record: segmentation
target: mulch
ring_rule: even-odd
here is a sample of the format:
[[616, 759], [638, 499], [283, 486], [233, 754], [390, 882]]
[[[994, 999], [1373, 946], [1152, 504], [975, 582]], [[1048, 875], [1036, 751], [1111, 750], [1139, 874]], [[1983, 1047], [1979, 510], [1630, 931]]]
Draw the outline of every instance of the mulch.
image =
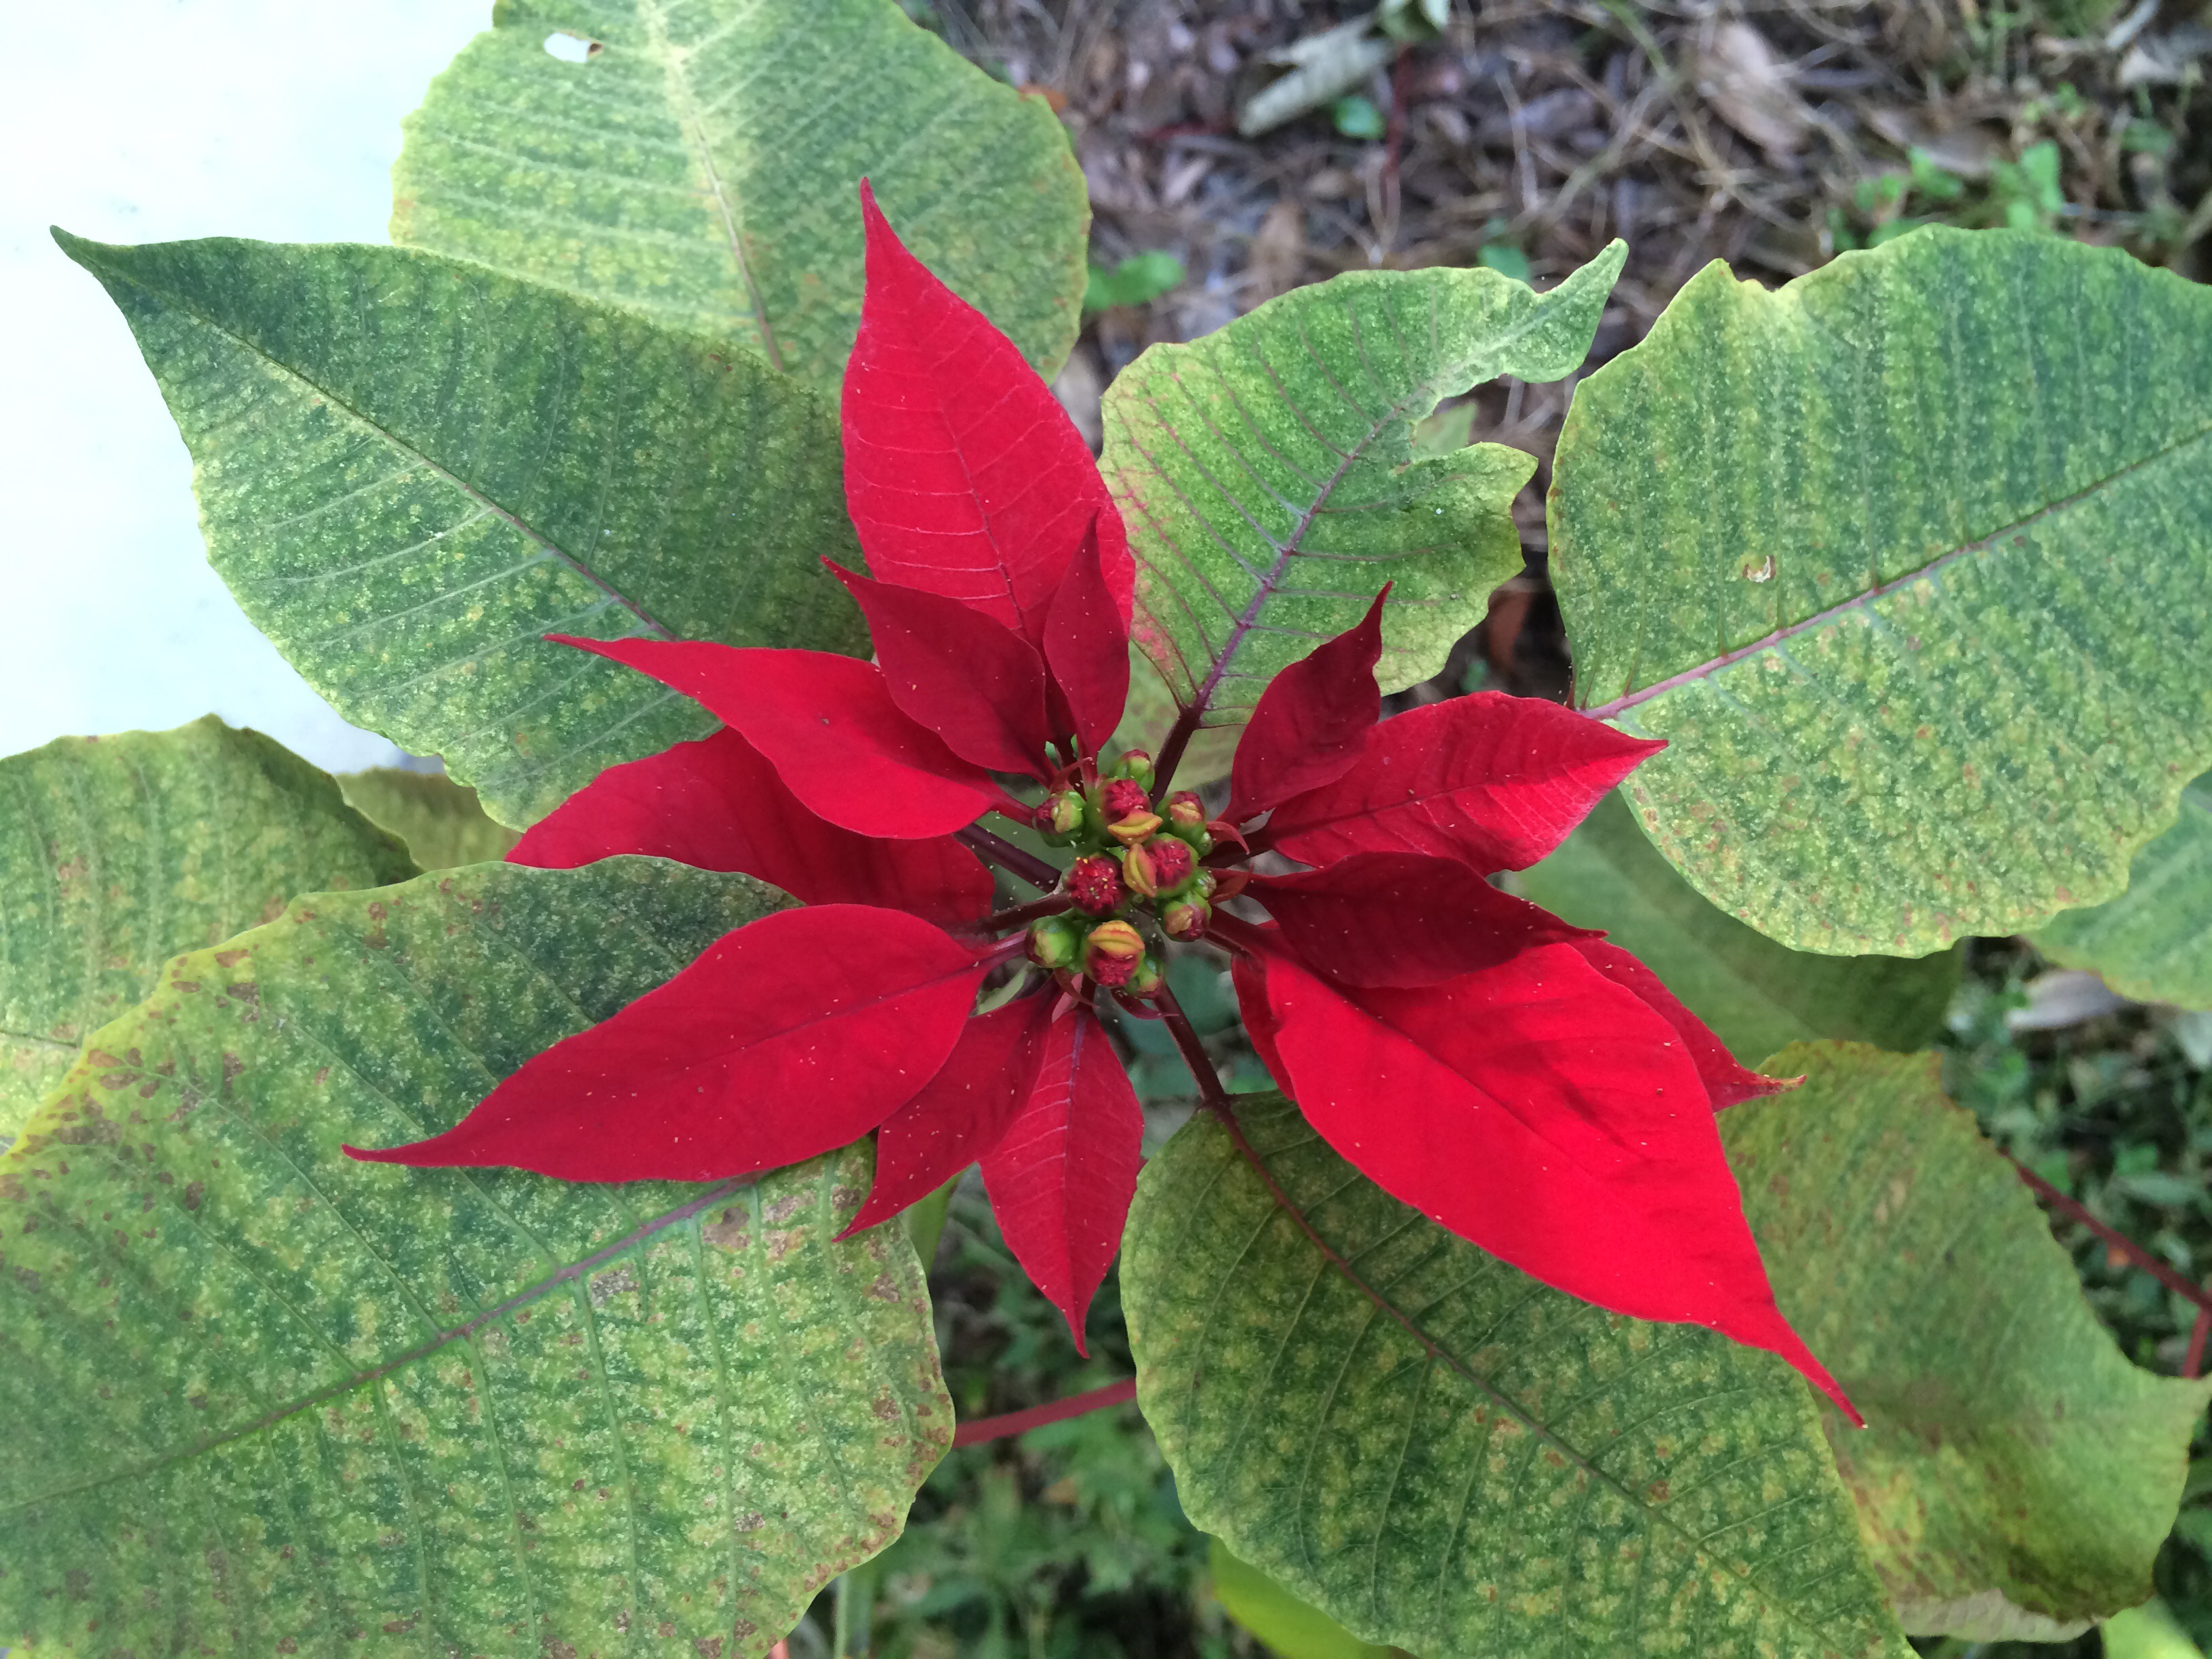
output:
[[[2033, 144], [2055, 143], [2065, 205], [2045, 221], [2062, 234], [2118, 245], [2201, 280], [2212, 276], [2211, 23], [2172, 0], [2034, 0], [2008, 8], [1968, 0], [1788, 0], [1634, 6], [1623, 0], [1455, 2], [1442, 35], [1401, 50], [1359, 90], [1386, 118], [1380, 138], [1341, 137], [1324, 109], [1249, 139], [1236, 131], [1244, 100], [1279, 73], [1273, 54], [1365, 9], [1296, 0], [934, 0], [925, 12], [956, 47], [996, 73], [1050, 97], [1068, 126], [1091, 191], [1094, 264], [1162, 249], [1183, 262], [1184, 283], [1152, 303], [1093, 316], [1055, 389], [1097, 442], [1097, 399], [1111, 376], [1150, 343], [1196, 338], [1291, 287], [1353, 270], [1475, 264], [1487, 248], [1519, 257], [1539, 287], [1558, 280], [1616, 236], [1632, 251], [1592, 352], [1594, 366], [1638, 342], [1682, 283], [1710, 260], [1771, 286], [1814, 268], [1890, 220], [1933, 206], [1957, 223], [2001, 222], [2008, 167]], [[1516, 506], [1530, 569], [1492, 601], [1495, 625], [1470, 647], [1490, 660], [1492, 682], [1533, 695], [1566, 695], [1566, 653], [1544, 578], [1542, 489], [1571, 383], [1503, 384], [1480, 393], [1474, 435], [1535, 453], [1539, 474]], [[1960, 184], [1948, 204], [1902, 191], [1915, 155]]]

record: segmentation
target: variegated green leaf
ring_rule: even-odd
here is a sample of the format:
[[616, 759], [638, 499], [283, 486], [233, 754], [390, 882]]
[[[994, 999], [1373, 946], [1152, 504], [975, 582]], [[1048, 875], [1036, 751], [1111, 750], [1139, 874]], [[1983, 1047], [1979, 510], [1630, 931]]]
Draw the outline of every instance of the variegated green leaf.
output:
[[367, 893], [314, 895], [267, 927], [171, 963], [146, 1004], [106, 1027], [0, 1164], [0, 1640], [43, 1654], [419, 1655], [765, 1654], [829, 1577], [886, 1545], [951, 1434], [921, 1269], [901, 1226], [833, 1243], [869, 1184], [865, 1146], [751, 1182], [589, 1186], [501, 1170], [411, 1170], [346, 1159], [340, 1143], [390, 1145], [447, 1128], [525, 1059], [659, 985], [723, 932], [788, 902], [747, 878], [624, 858], [567, 872], [482, 865]]

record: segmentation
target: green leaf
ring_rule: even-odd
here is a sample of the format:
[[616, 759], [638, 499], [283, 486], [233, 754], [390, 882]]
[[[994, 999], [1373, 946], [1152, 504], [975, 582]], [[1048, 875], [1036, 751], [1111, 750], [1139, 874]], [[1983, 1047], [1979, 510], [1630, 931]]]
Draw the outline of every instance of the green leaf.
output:
[[2181, 787], [2212, 763], [2212, 691], [2199, 660], [2212, 537], [2212, 292], [2109, 250], [2043, 236], [1927, 228], [1767, 292], [1714, 264], [1685, 287], [1645, 342], [1582, 382], [1562, 432], [1553, 489], [1551, 568], [1575, 649], [1580, 699], [1632, 732], [1671, 740], [1629, 786], [1643, 821], [1667, 857], [1720, 907], [1796, 949], [1921, 954], [1967, 934], [2014, 933], [2119, 891], [2133, 851], [2172, 822]]
[[1916, 1049], [1937, 1036], [1960, 975], [1958, 949], [1908, 961], [1885, 956], [1838, 957], [1790, 951], [1714, 907], [1676, 873], [1638, 828], [1624, 799], [1609, 794], [1552, 856], [1511, 878], [1516, 891], [1578, 926], [1601, 928], [1641, 958], [1747, 1066], [1790, 1042], [1828, 1036], [1865, 1041], [1902, 1050]]
[[2104, 1659], [2204, 1659], [2201, 1650], [2162, 1602], [2154, 1601], [2142, 1607], [2127, 1610], [2106, 1621], [2100, 1632]]
[[1555, 380], [1580, 366], [1625, 252], [1618, 243], [1542, 296], [1486, 270], [1352, 273], [1283, 295], [1194, 343], [1152, 345], [1106, 391], [1102, 469], [1124, 513], [1139, 567], [1135, 638], [1182, 702], [1222, 724], [1241, 720], [1274, 673], [1328, 637], [1356, 624], [1384, 581], [1395, 582], [1377, 679], [1394, 690], [1439, 672], [1453, 644], [1482, 618], [1490, 589], [1520, 568], [1522, 554], [1509, 508], [1535, 465], [1522, 453], [1490, 443], [1417, 459], [1413, 428], [1443, 399], [1500, 374]]
[[350, 810], [329, 777], [258, 732], [233, 729], [210, 715], [169, 732], [64, 738], [0, 761], [0, 1139], [13, 1135], [76, 1060], [84, 1037], [147, 994], [163, 961], [273, 918], [296, 893], [327, 889], [377, 887], [417, 873], [402, 845]]
[[[998, 82], [907, 19], [892, 0], [501, 0], [491, 28], [463, 50], [409, 120], [395, 177], [392, 238], [640, 309], [668, 325], [738, 339], [776, 366], [834, 391], [857, 328], [864, 269], [857, 184], [867, 176], [886, 215], [915, 253], [1007, 333], [1042, 374], [1054, 374], [1073, 343], [1086, 272], [1087, 192], [1065, 133], [1047, 102]], [[544, 49], [551, 30], [597, 43], [581, 61], [562, 61]]]
[[1168, 252], [1152, 250], [1124, 258], [1110, 271], [1100, 266], [1090, 266], [1084, 304], [1085, 313], [1119, 307], [1142, 306], [1173, 289], [1184, 280], [1185, 270], [1182, 261]]
[[1361, 1641], [1329, 1618], [1233, 1554], [1218, 1537], [1209, 1540], [1208, 1569], [1215, 1595], [1235, 1622], [1261, 1641], [1279, 1659], [1384, 1659], [1396, 1650]]
[[1335, 1156], [1279, 1095], [1237, 1100], [1247, 1153], [1220, 1119], [1202, 1111], [1145, 1168], [1125, 1238], [1121, 1277], [1142, 1408], [1173, 1468], [1190, 1520], [1356, 1635], [1439, 1659], [1674, 1652], [1905, 1657], [1831, 1464], [1811, 1396], [1784, 1362], [1699, 1328], [1636, 1322], [1547, 1289], [1392, 1200]]
[[502, 860], [520, 839], [520, 834], [491, 820], [483, 811], [475, 791], [441, 774], [390, 769], [378, 769], [339, 776], [337, 781], [348, 803], [365, 817], [404, 840], [421, 870], [434, 871]]
[[835, 415], [826, 401], [745, 353], [672, 331], [618, 309], [425, 253], [366, 246], [293, 246], [219, 240], [122, 249], [61, 235], [63, 248], [100, 279], [126, 315], [191, 451], [209, 556], [250, 617], [341, 714], [420, 754], [439, 754], [501, 823], [526, 826], [606, 766], [708, 733], [715, 723], [691, 701], [621, 666], [541, 640], [548, 631], [865, 650], [858, 612], [817, 560], [859, 556], [843, 503]]
[[2063, 911], [2029, 937], [2039, 951], [2064, 966], [2094, 970], [2121, 994], [2145, 1001], [2169, 1003], [2191, 1009], [2212, 1009], [2212, 775], [2199, 777], [2184, 791], [2174, 825], [2143, 846], [2134, 856], [2125, 891], [2100, 905]]
[[719, 934], [786, 902], [748, 878], [625, 858], [568, 872], [485, 865], [376, 891], [302, 899], [276, 923], [172, 963], [147, 1004], [107, 1028], [0, 1165], [0, 1641], [52, 1652], [476, 1654], [763, 1652], [799, 1618], [816, 1587], [891, 1540], [951, 1431], [921, 1271], [899, 1226], [833, 1243], [871, 1177], [865, 1145], [749, 1183], [573, 1185], [511, 1170], [410, 1171], [345, 1159], [339, 1143], [383, 1145], [446, 1128], [524, 1059], [663, 981]]
[[1894, 1056], [1852, 1044], [1791, 1046], [1761, 1068], [1808, 1079], [1799, 1090], [1732, 1108], [1719, 1121], [1781, 1308], [1867, 1416], [1863, 1431], [1824, 1415], [1844, 1480], [1856, 1499], [1869, 1549], [1909, 1631], [2052, 1641], [2150, 1595], [2152, 1560], [2172, 1524], [2187, 1472], [2190, 1442], [2212, 1385], [2153, 1376], [2129, 1364], [2091, 1313], [2074, 1269], [2025, 1186], [1982, 1136], [1972, 1115], [1943, 1098], [1937, 1055]]

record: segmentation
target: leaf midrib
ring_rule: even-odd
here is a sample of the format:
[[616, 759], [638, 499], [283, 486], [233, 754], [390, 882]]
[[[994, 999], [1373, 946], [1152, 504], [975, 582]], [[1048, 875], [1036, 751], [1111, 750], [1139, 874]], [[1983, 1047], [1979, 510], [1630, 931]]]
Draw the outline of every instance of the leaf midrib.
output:
[[417, 1363], [456, 1341], [466, 1340], [501, 1318], [574, 1281], [643, 1243], [747, 1189], [750, 1177], [723, 1182], [699, 1197], [640, 1224], [621, 1238], [586, 1257], [563, 1265], [505, 1299], [377, 1365], [365, 1368], [249, 1421], [163, 1455], [42, 1491], [0, 1507], [0, 1516], [18, 1513], [42, 1504], [118, 1483], [140, 1479], [180, 1462], [189, 1462], [223, 1445], [256, 1435], [285, 1419]]
[[[1558, 1451], [1595, 1482], [1611, 1488], [1650, 1525], [1668, 1530], [1686, 1546], [1695, 1560], [1717, 1567], [1760, 1595], [1780, 1614], [1818, 1640], [1824, 1636], [1794, 1604], [1778, 1596], [1749, 1571], [1735, 1572], [1734, 1563], [1707, 1550], [1701, 1539], [1680, 1525], [1662, 1508], [1655, 1508], [1617, 1477], [1595, 1465], [1589, 1455], [1571, 1444], [1431, 1336], [1413, 1318], [1364, 1281], [1343, 1255], [1331, 1245], [1275, 1178], [1244, 1133], [1231, 1109], [1217, 1109], [1213, 1115], [1229, 1135], [1233, 1152], [1252, 1167], [1275, 1206], [1287, 1215], [1328, 1264], [1416, 1340], [1433, 1363], [1442, 1364], [1462, 1377], [1542, 1443]], [[1272, 1149], [1277, 1157], [1297, 1147], [1286, 1146]], [[1300, 1146], [1321, 1140], [1312, 1133]]]
[[[1242, 614], [1232, 620], [1230, 634], [1197, 690], [1188, 714], [1193, 719], [1202, 719], [1246, 635], [1250, 632], [1287, 570], [1289, 561], [1300, 555], [1302, 540], [1344, 477], [1394, 420], [1412, 418], [1404, 411], [1438, 383], [1458, 376], [1437, 373], [1423, 378], [1407, 394], [1391, 404], [1364, 435], [1341, 452], [1343, 459], [1316, 493], [1284, 541], [1276, 544], [1276, 556]], [[1486, 357], [1498, 358], [1546, 323], [1552, 291], [1540, 296], [1524, 320], [1484, 343], [1482, 354], [1468, 360], [1469, 371]], [[1281, 388], [1281, 378], [1263, 357], [1261, 361], [1269, 378]], [[1437, 301], [1432, 295], [1427, 300], [1433, 330]]]
[[[659, 638], [673, 640], [682, 636], [542, 531], [326, 386], [176, 294], [154, 287], [135, 272], [114, 271], [115, 276], [156, 302], [185, 314], [206, 329], [235, 343], [256, 359], [337, 409], [493, 516], [501, 520], [558, 562], [627, 611]], [[76, 252], [98, 249], [100, 245], [80, 241]]]
[[638, 0], [638, 12], [651, 37], [647, 51], [660, 60], [671, 108], [712, 197], [736, 272], [745, 290], [765, 359], [773, 368], [783, 373], [787, 367], [769, 321], [765, 301], [745, 251], [737, 207], [721, 177], [684, 66], [688, 50], [680, 53], [670, 39], [665, 8], [656, 0]]
[[1636, 707], [1765, 652], [1782, 647], [1796, 638], [1933, 575], [1952, 563], [1976, 554], [1992, 551], [2007, 538], [2065, 513], [2136, 472], [2164, 460], [2212, 436], [2212, 422], [2118, 468], [2069, 495], [2037, 508], [1979, 538], [1948, 550], [1920, 567], [1773, 631], [1752, 642], [1722, 653], [1601, 705], [1584, 708], [1583, 712], [1595, 720], [1613, 720]]

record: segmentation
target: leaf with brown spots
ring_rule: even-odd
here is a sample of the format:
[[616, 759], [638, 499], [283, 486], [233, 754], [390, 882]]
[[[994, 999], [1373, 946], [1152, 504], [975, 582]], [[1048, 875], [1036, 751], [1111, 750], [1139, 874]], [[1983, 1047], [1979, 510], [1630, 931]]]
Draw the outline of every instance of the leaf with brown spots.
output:
[[[321, 893], [271, 925], [179, 961], [151, 1000], [108, 1028], [0, 1164], [0, 1643], [46, 1653], [331, 1651], [340, 1630], [362, 1659], [437, 1653], [628, 1652], [635, 1623], [750, 1659], [796, 1622], [823, 1582], [884, 1547], [952, 1433], [919, 1263], [897, 1225], [836, 1242], [872, 1176], [866, 1144], [749, 1182], [572, 1186], [511, 1170], [416, 1171], [345, 1160], [342, 1141], [404, 1139], [449, 1127], [499, 1076], [654, 988], [720, 935], [788, 902], [748, 878], [627, 857], [566, 872], [489, 864], [363, 894]], [[179, 981], [256, 987], [255, 1002], [180, 992]]]

